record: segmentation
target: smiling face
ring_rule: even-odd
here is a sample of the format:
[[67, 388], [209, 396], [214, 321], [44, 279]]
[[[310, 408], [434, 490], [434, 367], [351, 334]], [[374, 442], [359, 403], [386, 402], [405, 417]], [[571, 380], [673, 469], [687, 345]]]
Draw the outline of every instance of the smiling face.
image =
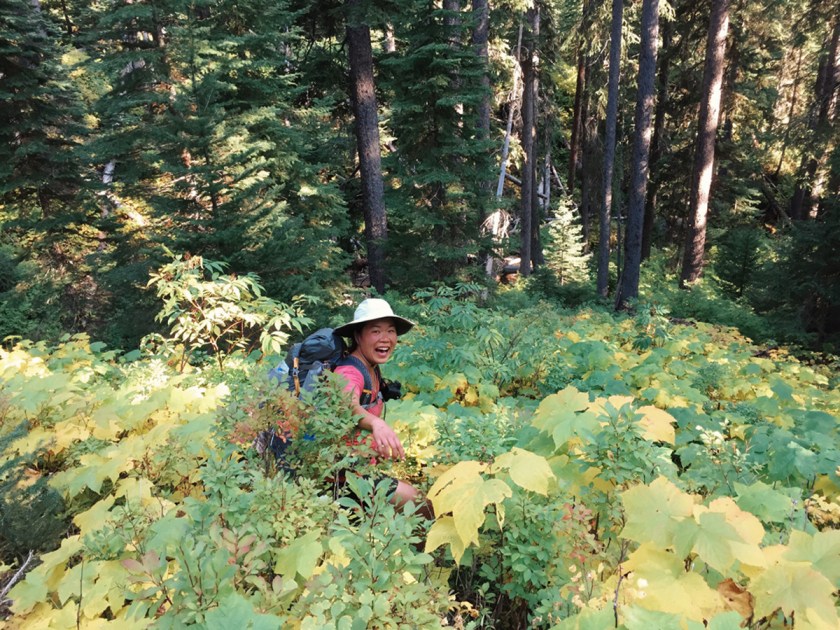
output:
[[397, 331], [393, 319], [385, 318], [366, 323], [354, 333], [357, 348], [355, 352], [371, 366], [383, 364], [388, 361], [397, 343]]

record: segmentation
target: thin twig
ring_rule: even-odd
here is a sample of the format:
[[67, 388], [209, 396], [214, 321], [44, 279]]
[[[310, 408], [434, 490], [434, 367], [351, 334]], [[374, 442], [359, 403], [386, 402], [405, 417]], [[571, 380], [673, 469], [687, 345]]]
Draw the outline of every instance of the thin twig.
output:
[[0, 591], [0, 605], [5, 605], [12, 602], [5, 597], [19, 580], [20, 581], [25, 574], [28, 566], [32, 561], [34, 557], [34, 553], [30, 550], [26, 559], [18, 570], [5, 585]]

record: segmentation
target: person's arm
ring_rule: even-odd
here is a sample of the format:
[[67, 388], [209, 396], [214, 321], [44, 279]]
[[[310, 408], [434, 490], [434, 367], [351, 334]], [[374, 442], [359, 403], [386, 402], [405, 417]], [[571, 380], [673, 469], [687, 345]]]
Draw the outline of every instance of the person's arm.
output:
[[392, 428], [381, 418], [373, 414], [357, 404], [354, 408], [354, 412], [361, 417], [358, 423], [359, 428], [370, 431], [373, 437], [375, 445], [374, 449], [384, 457], [388, 457], [392, 459], [405, 459], [405, 452], [400, 440]]
[[399, 438], [390, 426], [381, 418], [362, 407], [359, 403], [364, 385], [364, 378], [357, 368], [349, 366], [336, 368], [335, 372], [344, 377], [347, 382], [346, 391], [350, 391], [355, 402], [353, 409], [354, 413], [359, 416], [358, 427], [371, 432], [374, 442], [374, 448], [383, 457], [395, 459], [404, 459], [406, 454]]

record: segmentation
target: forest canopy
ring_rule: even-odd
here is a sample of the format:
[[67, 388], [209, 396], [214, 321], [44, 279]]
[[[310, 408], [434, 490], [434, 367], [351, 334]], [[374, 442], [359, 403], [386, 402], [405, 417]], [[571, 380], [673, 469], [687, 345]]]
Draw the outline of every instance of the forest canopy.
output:
[[[0, 0], [0, 618], [12, 627], [497, 628], [837, 628], [840, 624], [840, 41], [840, 3], [809, 0]], [[270, 380], [292, 343], [316, 329], [347, 322], [356, 303], [380, 295], [418, 325], [393, 350], [385, 376], [403, 383], [403, 398], [388, 402], [388, 420], [408, 457], [386, 465], [386, 474], [411, 482], [428, 498], [437, 518], [428, 521], [421, 506], [393, 507], [373, 454], [341, 382], [327, 371], [312, 393], [297, 397]], [[291, 466], [257, 445], [264, 434], [288, 443]], [[346, 481], [354, 495], [336, 494], [336, 478], [351, 467]]]
[[759, 337], [818, 349], [836, 347], [838, 328], [838, 124], [838, 10], [829, 2], [548, 2], [279, 2], [169, 1], [109, 2], [4, 0], [0, 5], [0, 114], [0, 223], [0, 335], [52, 340], [64, 332], [84, 332], [127, 350], [157, 328], [148, 277], [176, 252], [223, 262], [233, 274], [259, 273], [268, 296], [285, 303], [302, 294], [318, 298], [328, 313], [369, 288], [409, 293], [432, 283], [537, 275], [533, 288], [573, 304], [600, 296], [623, 308], [639, 294], [639, 268], [653, 257], [697, 296], [682, 302], [723, 301], [705, 308], [704, 317], [735, 324], [727, 309], [761, 321]]

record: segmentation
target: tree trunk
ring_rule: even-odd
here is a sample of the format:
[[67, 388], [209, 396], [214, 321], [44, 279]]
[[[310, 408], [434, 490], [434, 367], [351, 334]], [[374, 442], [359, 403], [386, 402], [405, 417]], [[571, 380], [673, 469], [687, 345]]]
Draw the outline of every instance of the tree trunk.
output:
[[656, 169], [662, 153], [662, 145], [669, 100], [668, 95], [670, 64], [672, 56], [671, 46], [672, 40], [673, 22], [669, 20], [664, 23], [662, 30], [662, 43], [663, 53], [658, 74], [657, 97], [653, 136], [651, 142], [649, 166], [649, 179], [645, 205], [645, 212], [642, 235], [642, 262], [650, 257], [651, 251], [658, 190], [660, 185], [659, 179], [656, 175]]
[[803, 57], [803, 48], [799, 46], [797, 54], [797, 63], [793, 81], [791, 98], [788, 113], [788, 118], [782, 140], [782, 145], [779, 160], [773, 176], [774, 181], [778, 178], [781, 172], [790, 137], [790, 133], [793, 125], [793, 121], [796, 110], [801, 69]]
[[539, 119], [539, 74], [540, 62], [538, 41], [540, 29], [540, 4], [535, 3], [535, 9], [531, 26], [535, 41], [533, 48], [533, 72], [534, 76], [531, 102], [533, 126], [533, 146], [531, 202], [532, 215], [531, 230], [532, 235], [531, 244], [531, 258], [534, 270], [545, 262], [543, 252], [540, 231], [543, 216], [542, 205], [540, 201], [540, 191], [537, 184], [539, 171], [537, 142]]
[[370, 30], [359, 9], [362, 5], [361, 0], [346, 0], [347, 18], [347, 38], [348, 42], [352, 101], [355, 120], [355, 127], [360, 167], [369, 273], [371, 284], [380, 294], [385, 288], [385, 257], [384, 250], [387, 238], [387, 219], [384, 201], [384, 188], [381, 167], [381, 152], [379, 140], [378, 115], [374, 79]]
[[621, 47], [621, 35], [623, 19], [623, 0], [613, 0], [610, 42], [610, 55], [607, 112], [606, 111], [602, 190], [602, 203], [600, 213], [600, 225], [597, 282], [597, 290], [600, 295], [606, 297], [609, 291], [610, 222], [612, 205], [613, 169], [614, 170], [620, 71]]
[[625, 308], [628, 300], [636, 298], [638, 294], [642, 248], [642, 234], [646, 194], [649, 172], [649, 161], [654, 103], [659, 21], [659, 0], [643, 0], [637, 100], [634, 119], [635, 123], [633, 150], [631, 164], [631, 180], [625, 241], [624, 267], [616, 296], [616, 309]]
[[[533, 232], [533, 208], [536, 159], [535, 140], [536, 142], [535, 95], [537, 66], [536, 61], [536, 41], [538, 34], [539, 15], [536, 7], [528, 10], [526, 15], [527, 29], [524, 41], [525, 49], [521, 62], [523, 81], [522, 120], [521, 142], [524, 156], [522, 171], [522, 182], [520, 208], [521, 245], [520, 250], [520, 276], [525, 277], [531, 275]], [[535, 33], [535, 23], [538, 29]]]
[[385, 46], [385, 52], [391, 54], [396, 53], [396, 45], [394, 27], [392, 23], [388, 22], [385, 26], [384, 40]]
[[791, 202], [790, 215], [792, 219], [798, 220], [815, 217], [824, 185], [824, 175], [817, 176], [828, 154], [831, 123], [836, 109], [837, 96], [835, 92], [840, 79], [840, 9], [836, 14], [831, 36], [827, 43], [827, 49], [820, 64], [815, 91], [815, 96], [817, 113], [809, 127], [813, 134], [810, 151], [803, 156], [799, 179]]
[[698, 118], [698, 131], [692, 175], [688, 228], [686, 236], [680, 284], [684, 286], [697, 280], [703, 271], [708, 205], [714, 165], [715, 142], [719, 120], [726, 45], [729, 21], [729, 0], [712, 0], [699, 113]]
[[[496, 190], [496, 200], [502, 197], [506, 175], [506, 169], [510, 146], [510, 142], [514, 115], [519, 97], [518, 80], [519, 80], [523, 26], [521, 20], [518, 31], [516, 51], [516, 61], [513, 74], [513, 85], [509, 103], [508, 117], [505, 136], [502, 149], [500, 172]], [[503, 225], [506, 221], [503, 216], [503, 209], [498, 209], [493, 213], [490, 230], [494, 246], [498, 240]], [[493, 277], [493, 258], [492, 254], [486, 258], [485, 267], [487, 276]]]
[[523, 30], [523, 26], [520, 22], [518, 33], [518, 38], [516, 52], [516, 65], [514, 69], [513, 84], [511, 95], [505, 136], [502, 149], [500, 173], [498, 180], [496, 192], [496, 198], [498, 199], [502, 197], [506, 172], [507, 160], [509, 155], [510, 141], [515, 110], [515, 105], [519, 98], [519, 88], [518, 84], [521, 64], [521, 50]]
[[[490, 137], [491, 98], [492, 94], [489, 75], [489, 5], [488, 0], [473, 0], [472, 5], [474, 24], [474, 29], [472, 35], [472, 45], [481, 67], [481, 74], [480, 83], [482, 92], [477, 107], [477, 140], [482, 143], [487, 142]], [[492, 189], [492, 178], [488, 178], [482, 181], [480, 187], [480, 198], [478, 202], [478, 218], [479, 226], [483, 224], [487, 213], [486, 208]]]
[[592, 42], [588, 36], [593, 0], [583, 0], [583, 16], [581, 22], [581, 31], [578, 36], [577, 59], [577, 72], [570, 146], [570, 153], [568, 171], [568, 187], [570, 196], [574, 191], [575, 178], [578, 162], [578, 152], [581, 141], [583, 125], [582, 116], [588, 64], [589, 50]]
[[[445, 12], [444, 19], [444, 28], [449, 46], [452, 50], [457, 51], [461, 45], [460, 31], [461, 21], [461, 0], [443, 0], [443, 8]], [[460, 91], [460, 78], [456, 70], [453, 74], [451, 82], [451, 89], [455, 92]], [[454, 106], [459, 116], [459, 127], [462, 123], [464, 108], [463, 103], [459, 103]]]

